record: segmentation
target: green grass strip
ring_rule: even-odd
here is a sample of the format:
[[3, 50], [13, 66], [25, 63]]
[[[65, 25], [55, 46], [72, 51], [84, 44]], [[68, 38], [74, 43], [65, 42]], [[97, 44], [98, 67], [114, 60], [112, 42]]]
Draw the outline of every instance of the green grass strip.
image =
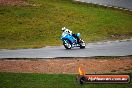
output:
[[[77, 84], [76, 79], [76, 75], [64, 74], [40, 74], [24, 73], [0, 73], [0, 87], [3, 88], [131, 88], [132, 84], [132, 82], [131, 82], [127, 84], [85, 84], [83, 85]], [[132, 77], [132, 74], [129, 75]]]
[[70, 29], [75, 33], [79, 32], [81, 33], [81, 37], [87, 42], [94, 41], [106, 40], [111, 39], [118, 39], [131, 38], [132, 36], [132, 13], [131, 13], [124, 11], [116, 10], [107, 8], [103, 8], [99, 6], [98, 6], [83, 4], [76, 3], [71, 0], [26, 0], [27, 2], [28, 3], [33, 4], [37, 4], [34, 6], [30, 5], [24, 6], [6, 6], [0, 5], [0, 48], [10, 48], [8, 49], [17, 48], [34, 48], [43, 47], [49, 45], [61, 45], [62, 43], [60, 39], [61, 33], [61, 28], [64, 26]]

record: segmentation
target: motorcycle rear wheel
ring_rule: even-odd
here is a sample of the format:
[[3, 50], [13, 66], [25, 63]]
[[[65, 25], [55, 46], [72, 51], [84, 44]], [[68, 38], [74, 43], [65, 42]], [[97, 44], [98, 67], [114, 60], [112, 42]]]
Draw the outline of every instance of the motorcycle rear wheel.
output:
[[80, 49], [84, 49], [86, 45], [85, 46], [85, 42], [81, 39], [80, 40]]

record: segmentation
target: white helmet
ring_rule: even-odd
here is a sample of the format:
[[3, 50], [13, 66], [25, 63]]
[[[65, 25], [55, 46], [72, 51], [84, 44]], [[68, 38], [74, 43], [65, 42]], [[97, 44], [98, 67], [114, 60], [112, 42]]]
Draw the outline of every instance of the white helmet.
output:
[[65, 31], [67, 29], [64, 27], [60, 30]]

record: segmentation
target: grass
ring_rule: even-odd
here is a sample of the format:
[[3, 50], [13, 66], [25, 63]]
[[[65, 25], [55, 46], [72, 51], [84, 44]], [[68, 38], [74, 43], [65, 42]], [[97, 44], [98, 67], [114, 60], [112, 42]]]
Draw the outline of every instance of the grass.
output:
[[[116, 10], [105, 8], [100, 7], [92, 5], [83, 4], [75, 3], [71, 0], [25, 0], [29, 3], [32, 3], [37, 5], [35, 6], [6, 6], [0, 5], [0, 49], [7, 48], [7, 49], [22, 48], [34, 48], [43, 47], [49, 45], [60, 45], [62, 44], [60, 38], [61, 32], [61, 28], [64, 26], [70, 29], [75, 33], [79, 32], [83, 35], [80, 36], [87, 42], [93, 41], [97, 41], [111, 39], [118, 39], [131, 38], [132, 36], [132, 29], [131, 31], [132, 25], [132, 13], [128, 13], [130, 12]], [[114, 37], [110, 36], [114, 35]]]
[[[132, 84], [132, 82], [131, 82], [127, 84], [87, 84], [81, 85], [76, 82], [76, 75], [64, 74], [40, 74], [24, 73], [2, 73], [1, 71], [0, 76], [0, 87], [3, 88], [131, 88]], [[132, 77], [132, 74], [129, 75]]]

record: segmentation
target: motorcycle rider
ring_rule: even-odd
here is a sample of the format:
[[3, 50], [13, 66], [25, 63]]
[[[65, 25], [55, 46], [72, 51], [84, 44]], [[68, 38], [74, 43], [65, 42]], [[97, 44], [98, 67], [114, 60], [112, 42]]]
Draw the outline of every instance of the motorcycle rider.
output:
[[64, 26], [61, 30], [63, 31], [61, 32], [74, 36], [72, 37], [76, 38], [78, 43], [80, 43], [80, 38], [76, 35], [78, 34], [71, 33], [73, 32], [65, 27]]

